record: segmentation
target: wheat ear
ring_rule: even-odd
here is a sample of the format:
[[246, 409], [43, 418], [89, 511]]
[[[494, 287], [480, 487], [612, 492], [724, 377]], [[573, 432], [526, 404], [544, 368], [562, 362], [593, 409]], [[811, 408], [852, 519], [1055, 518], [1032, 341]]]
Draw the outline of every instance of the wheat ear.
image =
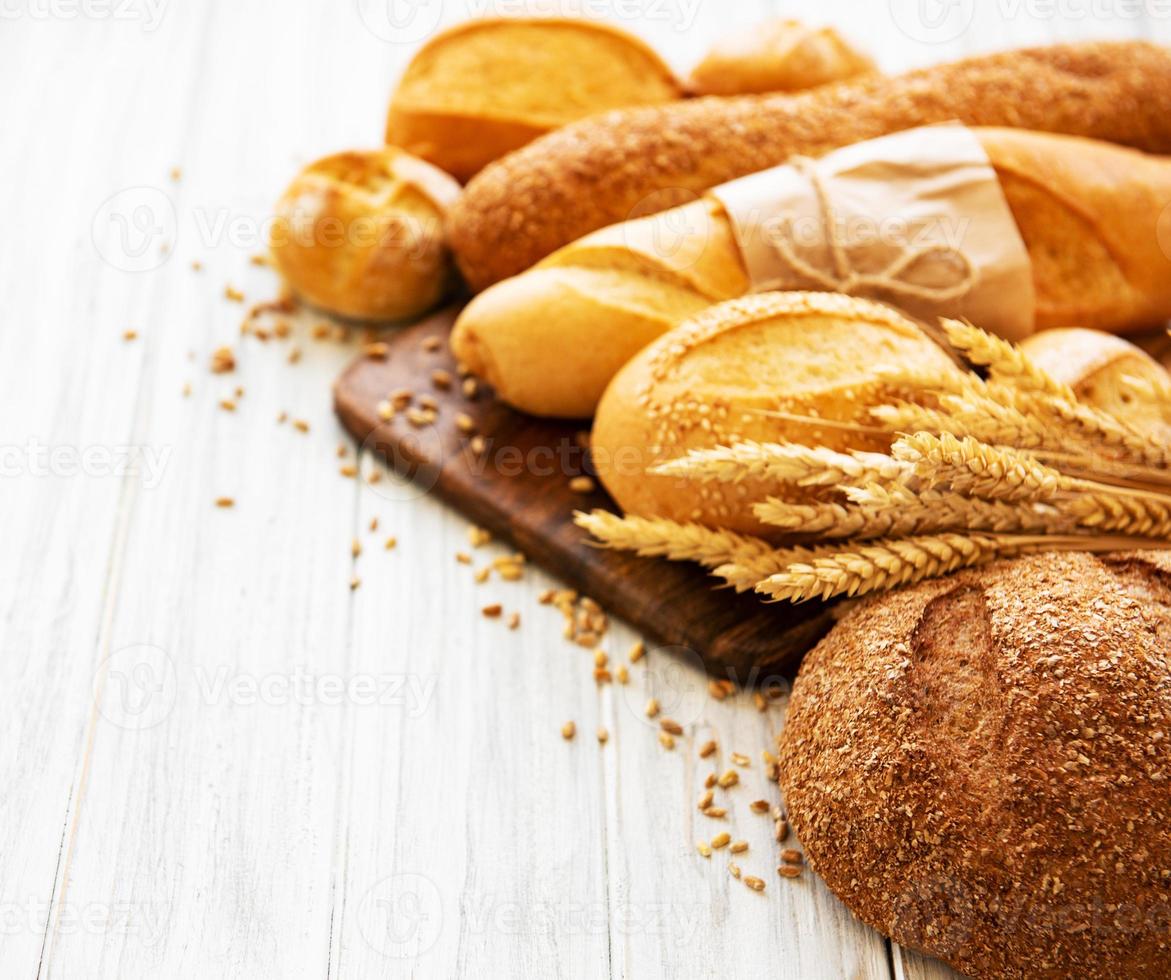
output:
[[795, 548], [779, 550], [760, 538], [723, 530], [717, 530], [693, 523], [681, 523], [659, 518], [623, 517], [604, 510], [574, 513], [574, 522], [594, 536], [603, 546], [634, 552], [645, 557], [663, 557], [678, 561], [693, 561], [715, 571], [739, 592], [751, 589], [755, 583], [792, 563], [816, 555], [811, 549]]
[[1082, 526], [1101, 532], [1107, 531], [1151, 538], [1171, 538], [1171, 497], [1165, 502], [1151, 499], [1144, 496], [1132, 496], [1106, 492], [1087, 492], [1058, 504], [1059, 511], [1073, 518]]
[[955, 492], [995, 500], [1048, 500], [1067, 487], [1069, 481], [1058, 471], [1041, 463], [1029, 453], [1005, 447], [991, 446], [970, 437], [958, 438], [948, 433], [937, 435], [920, 432], [900, 438], [891, 449], [894, 457], [914, 467], [915, 476], [929, 489], [945, 487]]
[[1073, 521], [1050, 508], [1027, 502], [988, 501], [951, 492], [924, 491], [908, 500], [902, 495], [872, 484], [865, 492], [871, 502], [846, 505], [833, 503], [793, 504], [771, 498], [754, 506], [754, 514], [762, 521], [793, 534], [818, 534], [827, 538], [855, 538], [860, 540], [955, 531], [1024, 532], [1072, 531]]
[[1058, 381], [1038, 366], [1022, 351], [1012, 343], [963, 321], [944, 319], [942, 324], [949, 342], [973, 364], [987, 368], [991, 379], [1005, 383], [1020, 391], [1045, 395], [1067, 401], [1077, 401], [1072, 388]]
[[747, 479], [807, 486], [833, 486], [840, 483], [896, 480], [908, 473], [908, 467], [883, 454], [863, 452], [840, 453], [821, 447], [811, 447], [790, 443], [760, 443], [747, 441], [724, 447], [692, 451], [685, 456], [658, 465], [650, 471], [657, 475], [684, 477], [701, 481], [738, 482]]
[[757, 583], [756, 590], [776, 600], [799, 602], [811, 599], [828, 599], [841, 595], [858, 596], [877, 590], [897, 587], [1015, 554], [1020, 550], [1012, 539], [1004, 540], [988, 535], [940, 534], [879, 541], [815, 559], [811, 562], [794, 564], [782, 572], [771, 576]]

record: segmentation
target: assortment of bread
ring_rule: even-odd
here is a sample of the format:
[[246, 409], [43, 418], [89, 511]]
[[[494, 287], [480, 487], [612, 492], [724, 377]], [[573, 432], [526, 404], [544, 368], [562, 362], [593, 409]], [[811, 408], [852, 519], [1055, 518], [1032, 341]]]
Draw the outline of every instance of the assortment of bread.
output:
[[653, 50], [628, 32], [597, 22], [577, 19], [504, 17], [472, 20], [437, 35], [417, 52], [397, 85], [391, 101], [386, 128], [386, 140], [442, 168], [461, 181], [469, 179], [485, 165], [558, 126], [605, 110], [673, 101], [681, 98], [681, 87], [669, 68]]
[[1171, 958], [1171, 759], [1167, 746], [1171, 716], [1171, 552], [1103, 556], [1047, 554], [964, 573], [872, 599], [850, 612], [803, 662], [780, 740], [780, 780], [789, 814], [811, 866], [858, 917], [905, 946], [926, 950], [971, 977], [1109, 979], [1166, 977]]
[[798, 91], [873, 73], [876, 69], [873, 61], [855, 48], [831, 27], [814, 28], [790, 19], [777, 19], [761, 24], [757, 24], [718, 40], [692, 72], [688, 81], [688, 90], [697, 95], [735, 95]]
[[[452, 342], [459, 358], [494, 385], [505, 400], [529, 413], [558, 416], [590, 416], [612, 374], [645, 344], [708, 305], [746, 293], [751, 286], [734, 230], [721, 202], [710, 195], [678, 208], [600, 230], [555, 252], [532, 268], [483, 292], [461, 313]], [[1103, 142], [1009, 129], [976, 129], [1029, 254], [1035, 291], [1034, 327], [1043, 329], [1074, 324], [1113, 331], [1149, 328], [1171, 316], [1171, 255], [1161, 249], [1150, 220], [1171, 200], [1171, 160]]]
[[474, 291], [520, 272], [559, 248], [606, 225], [687, 202], [711, 187], [786, 161], [796, 153], [817, 156], [842, 146], [913, 127], [956, 120], [972, 126], [1005, 126], [1097, 138], [1158, 153], [1171, 151], [1171, 52], [1151, 44], [1130, 42], [1063, 45], [982, 56], [889, 78], [877, 77], [821, 88], [805, 94], [705, 98], [670, 105], [618, 111], [563, 127], [487, 168], [470, 183], [451, 216], [449, 233], [461, 272]]
[[[415, 55], [392, 96], [383, 150], [335, 154], [304, 168], [279, 201], [271, 242], [275, 263], [295, 295], [338, 316], [382, 322], [416, 315], [440, 302], [461, 274], [476, 295], [460, 316], [451, 343], [464, 371], [490, 383], [503, 401], [532, 414], [595, 419], [589, 448], [598, 477], [623, 513], [578, 514], [575, 521], [603, 545], [699, 563], [735, 589], [795, 602], [881, 592], [853, 609], [803, 663], [781, 741], [780, 779], [791, 819], [817, 872], [862, 920], [977, 977], [1160, 977], [1171, 965], [1171, 847], [1166, 740], [1171, 711], [1171, 566], [1171, 537], [1171, 377], [1160, 363], [1117, 334], [1162, 327], [1171, 315], [1171, 253], [1158, 225], [1171, 199], [1170, 50], [1140, 42], [1063, 45], [983, 56], [889, 78], [835, 33], [780, 20], [716, 44], [683, 86], [654, 50], [621, 30], [576, 20], [492, 18], [440, 33]], [[1005, 248], [984, 265], [972, 240], [901, 246], [869, 270], [834, 219], [892, 217], [837, 212], [822, 168], [845, 153], [865, 155], [892, 133], [911, 141], [925, 196], [950, 201], [983, 179]], [[801, 282], [764, 283], [734, 199], [768, 168], [764, 179], [808, 179], [824, 222], [812, 246], [828, 273], [781, 237], [777, 250]], [[921, 127], [957, 121], [980, 157], [953, 185], [934, 184]], [[892, 197], [904, 173], [875, 156], [870, 192]], [[1013, 315], [1008, 330], [971, 298], [980, 285]]]

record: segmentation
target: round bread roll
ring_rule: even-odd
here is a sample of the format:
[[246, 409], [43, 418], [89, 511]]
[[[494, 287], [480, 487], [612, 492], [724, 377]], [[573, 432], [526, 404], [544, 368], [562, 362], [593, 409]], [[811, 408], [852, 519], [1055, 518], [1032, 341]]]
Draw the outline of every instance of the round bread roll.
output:
[[688, 88], [697, 95], [732, 95], [797, 91], [873, 73], [876, 68], [872, 60], [855, 49], [832, 28], [810, 28], [796, 20], [780, 18], [756, 25], [718, 40], [691, 74]]
[[313, 305], [345, 317], [367, 320], [393, 320], [417, 315], [438, 303], [453, 281], [453, 268], [443, 234], [443, 217], [461, 190], [450, 176], [394, 147], [376, 150], [342, 152], [314, 162], [299, 173], [278, 201], [269, 243], [276, 265], [295, 294]]
[[1171, 440], [1171, 376], [1161, 364], [1137, 346], [1117, 336], [1083, 328], [1067, 328], [1045, 331], [1026, 339], [1021, 346], [1030, 359], [1054, 378], [1070, 386], [1082, 401], [1124, 419], [1137, 429], [1162, 440]]
[[[841, 450], [887, 451], [891, 441], [888, 433], [860, 431], [834, 422], [873, 424], [867, 410], [892, 396], [879, 372], [895, 369], [941, 377], [960, 370], [918, 325], [887, 306], [835, 293], [759, 293], [713, 306], [655, 340], [625, 365], [609, 385], [598, 406], [590, 450], [600, 479], [619, 506], [629, 514], [707, 523], [733, 530], [776, 537], [777, 531], [757, 521], [750, 504], [778, 491], [774, 484], [704, 484], [648, 473], [650, 467], [693, 450], [747, 440], [764, 442], [793, 441]], [[792, 500], [810, 500], [795, 487]]]
[[681, 98], [681, 86], [669, 68], [655, 52], [635, 36], [605, 24], [578, 19], [501, 17], [468, 21], [437, 35], [412, 58], [393, 95], [387, 119], [386, 140], [443, 168], [461, 180], [467, 180], [488, 163], [564, 124], [609, 109], [666, 102]]
[[863, 601], [807, 656], [795, 683], [780, 746], [780, 781], [791, 821], [811, 866], [858, 917], [901, 944], [926, 951], [971, 977], [1138, 980], [1171, 974], [1171, 552], [1093, 556], [1082, 554], [1044, 554], [962, 573]]

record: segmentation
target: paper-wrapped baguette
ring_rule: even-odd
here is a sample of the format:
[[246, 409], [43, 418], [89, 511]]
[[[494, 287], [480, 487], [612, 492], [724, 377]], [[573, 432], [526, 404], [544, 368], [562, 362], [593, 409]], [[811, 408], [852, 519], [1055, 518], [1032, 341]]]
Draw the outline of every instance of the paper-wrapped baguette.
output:
[[816, 89], [808, 94], [703, 98], [666, 106], [615, 111], [559, 129], [486, 168], [469, 185], [449, 218], [449, 237], [462, 273], [475, 291], [522, 271], [558, 248], [600, 228], [642, 213], [674, 207], [719, 184], [786, 161], [794, 154], [821, 155], [836, 148], [916, 126], [955, 120], [974, 126], [1006, 126], [1092, 137], [1156, 152], [1171, 152], [1171, 50], [1141, 41], [1060, 45], [977, 57], [892, 78], [874, 78]]
[[[744, 441], [769, 442], [791, 441], [838, 450], [887, 451], [889, 434], [860, 432], [833, 423], [872, 424], [868, 409], [889, 400], [890, 392], [882, 373], [895, 368], [941, 378], [960, 369], [920, 327], [889, 307], [839, 294], [788, 292], [751, 295], [708, 308], [650, 344], [620, 370], [599, 404], [590, 447], [600, 480], [625, 513], [689, 521], [762, 535], [776, 532], [757, 521], [750, 504], [778, 491], [774, 484], [702, 484], [647, 472], [656, 464], [692, 451]], [[797, 417], [824, 419], [825, 425], [798, 421]]]
[[[555, 252], [532, 269], [478, 295], [459, 318], [452, 342], [458, 357], [516, 407], [538, 415], [581, 417], [590, 415], [610, 378], [642, 346], [705, 306], [744, 294], [751, 287], [729, 219], [718, 201], [706, 197], [676, 209], [606, 228]], [[1171, 160], [1098, 141], [1007, 129], [977, 129], [1030, 257], [1036, 298], [1035, 326], [1040, 329], [1076, 324], [1111, 331], [1138, 329], [1171, 318], [1171, 256], [1161, 249], [1156, 224], [1160, 211], [1171, 203]]]

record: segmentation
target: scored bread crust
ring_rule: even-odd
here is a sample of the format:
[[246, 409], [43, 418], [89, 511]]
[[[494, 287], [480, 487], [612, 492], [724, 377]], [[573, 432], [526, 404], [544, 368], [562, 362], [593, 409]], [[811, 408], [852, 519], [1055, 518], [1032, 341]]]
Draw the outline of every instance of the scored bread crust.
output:
[[[567, 122], [610, 109], [672, 101], [681, 97], [682, 86], [659, 54], [637, 36], [607, 23], [563, 17], [505, 17], [480, 18], [461, 23], [435, 36], [416, 52], [393, 93], [387, 117], [386, 141], [416, 154], [464, 181], [492, 161]], [[490, 36], [492, 46], [483, 50], [488, 62], [460, 64], [458, 46], [479, 43]], [[540, 63], [564, 72], [560, 78], [550, 78], [537, 67]]]
[[620, 370], [601, 398], [591, 438], [591, 455], [602, 483], [623, 511], [630, 514], [687, 521], [776, 538], [782, 534], [757, 520], [751, 505], [771, 495], [790, 493], [793, 501], [812, 502], [812, 492], [749, 479], [734, 484], [697, 482], [648, 472], [655, 465], [696, 450], [744, 441], [775, 442], [791, 441], [838, 450], [887, 451], [892, 435], [872, 428], [868, 409], [893, 397], [889, 385], [878, 376], [882, 368], [941, 379], [959, 369], [919, 326], [888, 306], [839, 294], [789, 292], [754, 294], [710, 307], [649, 344]]
[[976, 978], [1143, 978], [1168, 975], [1171, 954], [1171, 551], [1109, 555], [1044, 554], [971, 571], [863, 601], [807, 656], [795, 684], [780, 744], [780, 781], [791, 821], [813, 868], [857, 916], [902, 944], [924, 950]]
[[708, 97], [666, 106], [614, 111], [561, 128], [488, 167], [471, 182], [449, 218], [448, 234], [461, 271], [475, 291], [523, 270], [556, 249], [596, 229], [630, 218], [639, 208], [665, 211], [718, 184], [785, 162], [793, 154], [821, 155], [835, 148], [920, 125], [958, 120], [973, 126], [1005, 126], [1094, 137], [1155, 152], [1171, 152], [1171, 50], [1145, 42], [1102, 42], [1054, 46], [983, 56], [921, 70], [891, 79], [878, 77], [843, 83], [799, 95]]

